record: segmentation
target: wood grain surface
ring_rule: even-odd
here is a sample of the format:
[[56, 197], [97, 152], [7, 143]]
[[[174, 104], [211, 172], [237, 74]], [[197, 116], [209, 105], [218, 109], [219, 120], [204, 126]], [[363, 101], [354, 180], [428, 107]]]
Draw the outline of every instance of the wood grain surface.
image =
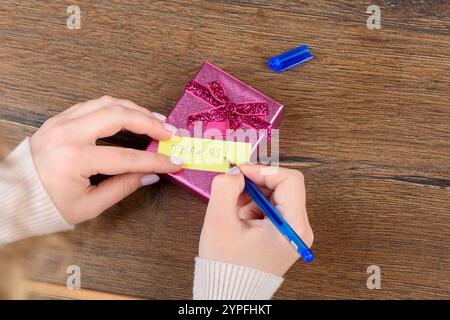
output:
[[[381, 31], [366, 28], [367, 8], [373, 1], [184, 1], [78, 1], [81, 11], [81, 30], [68, 30], [66, 26], [68, 1], [21, 1], [3, 0], [0, 4], [0, 129], [11, 148], [33, 132], [46, 120], [76, 103], [106, 94], [129, 99], [160, 113], [168, 113], [181, 94], [185, 84], [206, 59], [286, 106], [286, 114], [281, 125], [281, 160], [283, 165], [302, 170], [306, 178], [308, 212], [315, 235], [314, 250], [317, 258], [311, 266], [298, 261], [286, 275], [286, 280], [274, 297], [279, 299], [390, 298], [426, 299], [450, 297], [450, 17], [450, 2], [443, 0], [415, 1], [375, 1], [382, 9]], [[65, 284], [65, 268], [55, 268], [59, 264], [81, 266], [83, 288], [117, 295], [156, 299], [191, 298], [193, 264], [206, 205], [167, 181], [141, 189], [97, 219], [80, 225], [72, 232], [62, 235], [70, 248], [70, 261], [44, 249], [37, 249], [34, 255], [44, 258], [46, 268], [33, 274], [33, 280], [55, 284]], [[284, 73], [272, 73], [265, 64], [268, 58], [303, 43], [309, 45], [315, 57], [312, 61]], [[367, 267], [375, 264], [381, 267], [382, 287], [379, 291], [366, 289]], [[128, 134], [121, 134], [105, 142], [143, 148], [149, 140]]]

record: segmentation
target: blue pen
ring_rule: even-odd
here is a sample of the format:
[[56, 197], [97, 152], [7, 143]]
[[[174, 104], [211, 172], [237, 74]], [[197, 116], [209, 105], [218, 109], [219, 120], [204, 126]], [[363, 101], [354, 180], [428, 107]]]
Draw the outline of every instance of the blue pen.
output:
[[[304, 242], [290, 226], [278, 211], [253, 182], [244, 175], [245, 183], [245, 191], [250, 197], [257, 205], [260, 209], [275, 226], [288, 241], [292, 244], [295, 249], [306, 263], [313, 262], [314, 256], [312, 252], [307, 246]], [[229, 162], [232, 167], [237, 166], [233, 163]]]

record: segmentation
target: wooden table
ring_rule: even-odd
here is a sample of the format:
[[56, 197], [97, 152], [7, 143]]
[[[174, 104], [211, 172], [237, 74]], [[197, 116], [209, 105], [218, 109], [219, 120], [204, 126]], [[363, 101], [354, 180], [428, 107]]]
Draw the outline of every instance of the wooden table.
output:
[[[309, 266], [298, 261], [287, 274], [285, 282], [274, 298], [281, 299], [390, 298], [450, 298], [450, 78], [450, 3], [446, 1], [377, 1], [381, 8], [381, 30], [368, 30], [366, 9], [373, 1], [167, 1], [78, 1], [81, 11], [81, 30], [68, 30], [66, 26], [68, 1], [21, 1], [3, 0], [0, 5], [0, 128], [5, 132], [10, 148], [32, 133], [46, 120], [76, 103], [106, 94], [130, 99], [155, 111], [167, 114], [180, 96], [185, 84], [195, 73], [205, 58], [286, 106], [286, 113], [281, 126], [281, 165], [302, 170], [306, 178], [308, 211], [315, 234], [316, 262]], [[34, 272], [30, 290], [47, 296], [88, 297], [137, 297], [155, 299], [191, 298], [193, 264], [206, 205], [167, 181], [141, 189], [97, 219], [77, 226], [76, 231], [63, 235], [70, 257], [55, 249], [36, 249], [45, 262], [41, 272]], [[267, 58], [304, 43], [310, 46], [316, 59], [285, 73], [273, 73], [266, 65]], [[66, 280], [65, 267], [71, 263], [81, 267], [83, 293], [70, 295], [62, 288]], [[379, 265], [382, 275], [381, 290], [368, 290], [366, 268], [371, 265]], [[130, 135], [119, 135], [107, 142], [143, 148], [148, 140]]]

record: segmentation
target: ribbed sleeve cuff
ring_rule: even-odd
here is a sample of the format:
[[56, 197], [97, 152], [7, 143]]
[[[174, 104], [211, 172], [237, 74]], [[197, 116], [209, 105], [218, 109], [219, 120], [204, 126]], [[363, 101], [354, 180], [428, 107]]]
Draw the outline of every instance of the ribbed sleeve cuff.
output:
[[267, 273], [247, 267], [223, 262], [210, 260], [197, 257], [195, 260], [195, 267], [193, 293], [193, 300], [270, 300], [283, 281], [283, 278]]
[[74, 227], [69, 225], [60, 214], [49, 197], [41, 182], [33, 162], [30, 144], [30, 139], [26, 138], [5, 160], [0, 163], [0, 198], [1, 202], [0, 215], [0, 245], [16, 241], [24, 238], [52, 233], [71, 229]]

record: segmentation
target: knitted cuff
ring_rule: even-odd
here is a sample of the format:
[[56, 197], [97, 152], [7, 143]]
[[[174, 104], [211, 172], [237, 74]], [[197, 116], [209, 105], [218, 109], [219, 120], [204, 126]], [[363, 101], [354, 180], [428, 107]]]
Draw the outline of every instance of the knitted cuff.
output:
[[195, 266], [193, 296], [193, 300], [266, 300], [270, 299], [283, 282], [283, 278], [267, 273], [247, 267], [223, 262], [210, 260], [197, 257], [195, 260]]

